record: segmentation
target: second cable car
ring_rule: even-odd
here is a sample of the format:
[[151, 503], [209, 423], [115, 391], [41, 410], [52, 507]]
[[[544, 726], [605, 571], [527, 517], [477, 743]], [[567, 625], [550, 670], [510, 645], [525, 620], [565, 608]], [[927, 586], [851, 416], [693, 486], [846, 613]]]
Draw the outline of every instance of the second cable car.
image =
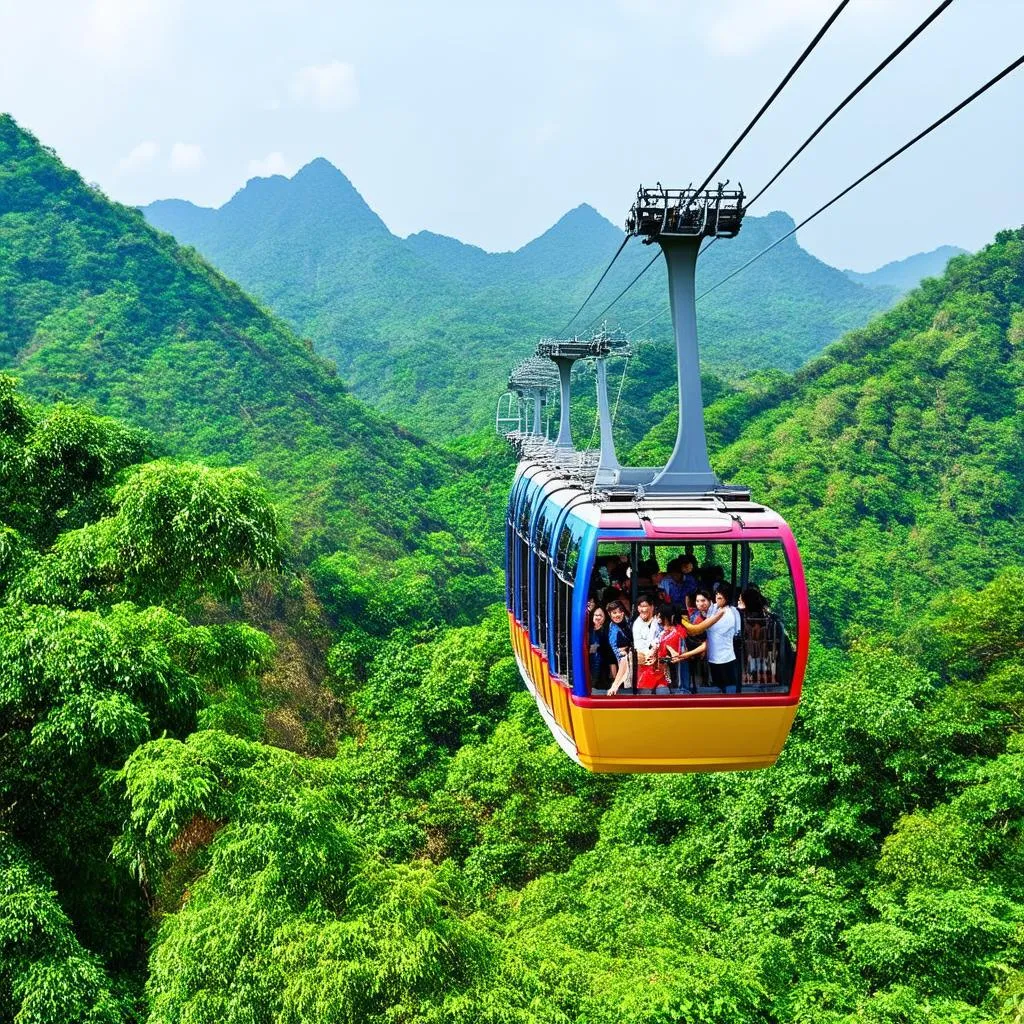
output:
[[[553, 736], [566, 753], [589, 770], [609, 772], [717, 771], [766, 767], [775, 762], [788, 735], [800, 697], [809, 644], [809, 613], [806, 584], [794, 536], [784, 520], [741, 488], [722, 485], [709, 466], [703, 425], [693, 288], [696, 256], [703, 237], [736, 235], [743, 213], [742, 192], [669, 190], [640, 189], [626, 228], [662, 245], [668, 265], [680, 396], [677, 442], [667, 465], [659, 470], [620, 466], [612, 444], [604, 361], [614, 348], [607, 336], [540, 343], [537, 356], [513, 372], [509, 388], [524, 405], [524, 428], [507, 435], [521, 456], [509, 500], [506, 527], [506, 599], [513, 647], [520, 672]], [[606, 679], [595, 678], [588, 645], [590, 609], [602, 600], [604, 577], [619, 570], [628, 582], [624, 592], [634, 605], [648, 574], [680, 560], [694, 563], [696, 573], [729, 583], [737, 592], [753, 586], [768, 604], [747, 616], [734, 642], [738, 663], [736, 692], [723, 692], [694, 664], [687, 687], [659, 696], [610, 694]], [[601, 452], [574, 451], [568, 421], [572, 364], [578, 358], [596, 358]], [[550, 442], [541, 430], [543, 395], [556, 379], [562, 392], [559, 439]]]

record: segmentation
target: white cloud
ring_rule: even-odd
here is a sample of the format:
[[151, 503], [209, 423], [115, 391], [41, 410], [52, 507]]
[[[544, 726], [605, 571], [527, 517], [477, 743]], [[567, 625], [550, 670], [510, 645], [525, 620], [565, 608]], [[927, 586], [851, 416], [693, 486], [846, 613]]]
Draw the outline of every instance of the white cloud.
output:
[[294, 166], [287, 162], [281, 152], [275, 150], [262, 159], [254, 159], [249, 161], [248, 168], [248, 177], [267, 177], [278, 174], [290, 177], [294, 170]]
[[183, 173], [193, 172], [201, 168], [205, 163], [205, 156], [200, 145], [191, 143], [177, 142], [172, 145], [170, 157], [170, 167], [172, 171]]
[[834, 6], [832, 0], [773, 0], [769, 3], [759, 0], [732, 0], [720, 7], [708, 26], [708, 41], [713, 51], [726, 56], [742, 56], [768, 44], [791, 30], [823, 24]]
[[159, 152], [159, 146], [155, 141], [147, 140], [138, 144], [124, 157], [119, 161], [118, 168], [121, 173], [132, 173], [140, 171], [152, 164]]
[[114, 60], [142, 66], [156, 50], [177, 14], [177, 0], [91, 0], [84, 8], [81, 40], [84, 48], [94, 56], [107, 61]]
[[534, 141], [536, 145], [543, 146], [557, 139], [560, 132], [560, 127], [558, 123], [551, 119], [546, 119], [538, 125], [535, 132]]
[[358, 87], [354, 65], [334, 60], [328, 64], [305, 67], [296, 72], [292, 79], [289, 90], [292, 100], [298, 103], [310, 105], [322, 111], [339, 111], [353, 106], [358, 101]]

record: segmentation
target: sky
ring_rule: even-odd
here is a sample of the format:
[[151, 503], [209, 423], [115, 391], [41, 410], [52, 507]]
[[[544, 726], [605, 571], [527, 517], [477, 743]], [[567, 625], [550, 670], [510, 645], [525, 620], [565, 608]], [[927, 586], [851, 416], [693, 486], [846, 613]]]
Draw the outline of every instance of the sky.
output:
[[[494, 251], [519, 248], [583, 201], [620, 225], [641, 182], [680, 186], [705, 177], [834, 8], [836, 0], [519, 0], [515, 3], [279, 0], [43, 0], [0, 0], [0, 106], [112, 198], [132, 205], [175, 196], [208, 206], [220, 206], [252, 176], [293, 172], [319, 155], [341, 168], [396, 235], [430, 229]], [[865, 270], [944, 243], [977, 250], [1000, 229], [1024, 224], [1024, 67], [798, 234], [800, 244], [833, 265]], [[1019, 0], [955, 0], [951, 7], [833, 123], [755, 207], [755, 214], [781, 208], [800, 220], [1024, 52], [1024, 4]], [[938, 0], [851, 0], [828, 34], [721, 173], [753, 194], [846, 93], [934, 7]]]

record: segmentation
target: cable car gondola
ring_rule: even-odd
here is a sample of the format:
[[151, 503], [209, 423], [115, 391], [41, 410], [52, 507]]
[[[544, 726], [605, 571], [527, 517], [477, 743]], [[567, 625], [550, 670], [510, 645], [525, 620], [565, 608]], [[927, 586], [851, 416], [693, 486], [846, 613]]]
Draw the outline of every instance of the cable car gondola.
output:
[[[809, 643], [809, 615], [806, 585], [794, 536], [784, 520], [742, 488], [723, 485], [709, 467], [703, 423], [694, 301], [694, 268], [703, 237], [736, 235], [743, 215], [743, 192], [725, 192], [722, 186], [713, 191], [640, 189], [626, 231], [662, 245], [668, 267], [680, 397], [679, 423], [675, 447], [666, 467], [654, 469], [622, 467], [614, 456], [604, 360], [616, 351], [615, 341], [602, 331], [590, 339], [541, 341], [537, 356], [513, 371], [509, 388], [523, 407], [522, 427], [506, 435], [521, 456], [509, 499], [506, 529], [506, 599], [513, 648], [520, 672], [553, 736], [568, 755], [588, 769], [605, 772], [715, 771], [766, 767], [775, 762], [786, 740], [799, 702]], [[661, 567], [673, 559], [689, 559], [739, 589], [756, 584], [769, 600], [769, 609], [750, 615], [734, 641], [739, 667], [737, 692], [721, 692], [696, 662], [686, 689], [659, 696], [609, 694], [606, 680], [593, 678], [588, 651], [588, 604], [606, 564], [624, 567], [632, 605], [640, 593], [641, 573], [655, 561]], [[573, 449], [568, 421], [572, 365], [578, 358], [596, 359], [601, 452], [579, 452]], [[542, 426], [542, 397], [552, 380], [551, 361], [557, 369], [560, 392], [559, 438], [549, 442]], [[538, 366], [547, 358], [548, 377]]]

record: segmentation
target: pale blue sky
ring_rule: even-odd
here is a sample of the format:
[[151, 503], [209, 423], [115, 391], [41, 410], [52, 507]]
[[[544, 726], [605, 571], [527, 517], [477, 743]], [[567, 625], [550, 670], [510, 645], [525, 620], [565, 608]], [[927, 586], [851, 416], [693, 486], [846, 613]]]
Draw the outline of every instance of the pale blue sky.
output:
[[[512, 4], [249, 0], [84, 0], [30, 3], [0, 0], [0, 106], [118, 201], [137, 203], [174, 196], [219, 206], [254, 173], [292, 172], [318, 154], [343, 170], [394, 232], [403, 235], [426, 227], [493, 250], [519, 247], [584, 200], [621, 224], [639, 182], [683, 184], [706, 174], [835, 5], [833, 0], [602, 0]], [[802, 244], [832, 264], [864, 269], [947, 242], [977, 249], [999, 229], [1024, 223], [1024, 68], [799, 235]], [[754, 210], [784, 209], [801, 218], [1024, 51], [1024, 4], [1018, 0], [956, 0], [950, 9], [836, 121]], [[821, 46], [724, 171], [752, 194], [832, 106], [936, 4], [937, 0], [852, 0]]]

